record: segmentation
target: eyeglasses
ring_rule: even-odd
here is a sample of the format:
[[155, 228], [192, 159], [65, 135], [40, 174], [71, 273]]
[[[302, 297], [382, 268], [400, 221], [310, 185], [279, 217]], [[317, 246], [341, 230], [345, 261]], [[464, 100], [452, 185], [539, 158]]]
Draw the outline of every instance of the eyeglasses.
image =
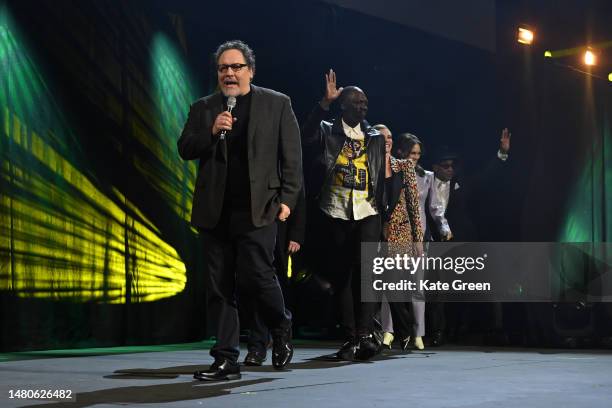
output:
[[243, 68], [248, 66], [248, 64], [245, 64], [236, 63], [232, 64], [222, 64], [217, 66], [217, 69], [219, 73], [226, 73], [230, 67], [234, 72], [240, 72]]

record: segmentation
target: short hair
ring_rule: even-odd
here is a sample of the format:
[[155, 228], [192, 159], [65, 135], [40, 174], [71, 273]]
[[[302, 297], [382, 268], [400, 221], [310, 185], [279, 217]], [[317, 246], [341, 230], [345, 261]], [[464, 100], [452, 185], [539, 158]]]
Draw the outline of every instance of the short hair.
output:
[[240, 40], [231, 40], [223, 43], [218, 47], [215, 53], [215, 61], [217, 64], [222, 53], [228, 50], [235, 49], [241, 52], [245, 60], [247, 65], [253, 70], [255, 70], [255, 55], [252, 49], [244, 42]]
[[344, 87], [339, 96], [338, 101], [341, 107], [348, 96], [354, 93], [361, 93], [366, 94], [363, 90], [356, 86], [346, 86], [348, 87]]

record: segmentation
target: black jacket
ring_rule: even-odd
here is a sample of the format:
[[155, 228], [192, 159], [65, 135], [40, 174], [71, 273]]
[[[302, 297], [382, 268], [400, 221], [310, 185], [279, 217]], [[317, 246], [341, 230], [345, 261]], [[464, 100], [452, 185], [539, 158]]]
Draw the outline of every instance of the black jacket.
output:
[[[480, 238], [477, 228], [472, 220], [482, 218], [485, 210], [493, 211], [494, 217], [489, 222], [488, 228], [499, 223], [499, 214], [498, 207], [490, 208], [482, 193], [483, 188], [491, 185], [500, 186], [495, 181], [499, 178], [508, 164], [496, 157], [489, 160], [478, 173], [470, 178], [464, 178], [454, 177], [450, 182], [449, 198], [445, 214], [447, 220], [453, 236], [453, 240], [457, 242], [477, 242]], [[441, 239], [437, 225], [432, 231], [432, 236], [437, 241]]]
[[385, 186], [385, 190], [384, 199], [385, 209], [383, 217], [383, 221], [389, 221], [392, 214], [399, 200], [400, 194], [402, 190], [403, 184], [404, 175], [403, 170], [399, 172], [392, 172], [390, 179], [387, 179], [387, 182]]
[[[251, 217], [254, 226], [259, 227], [271, 224], [275, 219], [281, 202], [293, 208], [297, 202], [302, 182], [302, 170], [299, 128], [289, 98], [285, 95], [272, 90], [251, 85], [251, 104], [248, 131], [248, 165], [250, 182], [251, 208]], [[215, 118], [223, 109], [223, 97], [219, 92], [196, 101], [191, 107], [188, 118], [177, 144], [180, 156], [186, 160], [200, 159], [199, 168], [194, 190], [192, 214], [192, 224], [198, 227], [213, 228], [217, 225], [222, 211], [227, 173], [227, 151], [226, 142], [219, 139], [218, 135], [212, 135], [212, 128]]]
[[304, 253], [304, 248], [306, 221], [306, 207], [304, 190], [301, 190], [297, 203], [286, 222], [277, 221], [278, 228], [277, 235], [277, 239], [274, 253], [275, 259], [275, 264], [278, 269], [279, 280], [283, 282], [287, 279], [286, 274], [288, 266], [288, 259], [289, 255], [287, 251], [288, 247], [289, 241], [296, 241], [301, 247], [298, 257]]
[[[302, 144], [309, 157], [313, 159], [309, 174], [311, 181], [309, 188], [315, 195], [315, 199], [319, 198], [322, 188], [331, 176], [338, 157], [346, 140], [342, 124], [341, 117], [337, 117], [330, 121], [326, 121], [327, 112], [317, 105], [309, 116], [302, 130]], [[369, 189], [370, 195], [376, 198], [377, 209], [380, 214], [384, 208], [383, 203], [385, 165], [385, 143], [383, 135], [371, 126], [364, 120], [361, 124], [361, 128], [365, 135], [368, 167], [370, 184]]]
[[[286, 222], [278, 222], [279, 224], [278, 236], [277, 241], [285, 241], [288, 245], [288, 241], [294, 241], [298, 243], [302, 246], [304, 245], [306, 224], [306, 207], [304, 190], [302, 189], [300, 192], [297, 203], [291, 212], [289, 217]], [[284, 234], [287, 238], [282, 239]], [[284, 230], [283, 234], [280, 230]]]

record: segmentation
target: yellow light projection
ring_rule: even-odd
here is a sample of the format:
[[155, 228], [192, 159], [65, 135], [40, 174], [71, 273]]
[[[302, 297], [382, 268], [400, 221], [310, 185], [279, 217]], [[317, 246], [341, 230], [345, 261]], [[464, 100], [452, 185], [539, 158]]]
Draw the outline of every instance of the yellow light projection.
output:
[[[0, 7], [0, 116], [2, 123], [0, 130], [0, 290], [10, 291], [22, 297], [117, 303], [152, 301], [173, 296], [184, 290], [186, 283], [186, 268], [176, 250], [162, 238], [163, 234], [144, 214], [117, 189], [99, 180], [103, 175], [91, 173], [84, 162], [79, 140], [68, 125], [52, 93], [16, 35], [6, 9]], [[173, 192], [178, 198], [180, 188]]]
[[[4, 121], [12, 124], [10, 135], [3, 132], [3, 136], [11, 139], [13, 146], [29, 153], [53, 174], [54, 181], [41, 173], [32, 173], [8, 161], [3, 162], [2, 177], [13, 184], [15, 195], [2, 195], [0, 212], [10, 214], [11, 225], [7, 225], [5, 216], [1, 218], [0, 230], [5, 238], [2, 249], [10, 241], [10, 265], [4, 289], [15, 291], [18, 295], [62, 299], [98, 300], [122, 304], [128, 292], [132, 301], [152, 301], [177, 294], [184, 289], [186, 281], [186, 269], [175, 250], [160, 238], [160, 232], [118, 191], [113, 193], [120, 198], [128, 211], [124, 210], [95, 186], [89, 179], [42, 140], [38, 134], [27, 129], [16, 116], [5, 109], [4, 115], [11, 115]], [[131, 280], [131, 287], [125, 286]]]

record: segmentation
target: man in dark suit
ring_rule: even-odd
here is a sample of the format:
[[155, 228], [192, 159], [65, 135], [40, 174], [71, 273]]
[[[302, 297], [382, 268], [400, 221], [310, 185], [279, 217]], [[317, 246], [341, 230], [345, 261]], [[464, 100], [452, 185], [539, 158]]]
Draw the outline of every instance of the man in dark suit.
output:
[[[288, 97], [280, 93], [251, 84], [255, 71], [255, 58], [252, 50], [242, 41], [231, 41], [220, 45], [216, 53], [219, 92], [200, 99], [192, 105], [178, 144], [179, 153], [184, 160], [200, 159], [193, 201], [192, 224], [199, 228], [203, 244], [205, 273], [207, 277], [208, 310], [211, 317], [217, 320], [217, 341], [209, 353], [216, 359], [208, 370], [194, 373], [194, 377], [201, 380], [224, 380], [241, 378], [237, 361], [239, 353], [239, 322], [236, 301], [236, 291], [242, 296], [254, 297], [266, 325], [271, 328], [274, 343], [272, 360], [274, 368], [281, 369], [291, 360], [293, 349], [290, 343], [291, 333], [291, 314], [285, 307], [283, 296], [274, 271], [273, 254], [277, 232], [276, 219], [284, 223], [297, 201], [302, 179], [300, 138], [299, 129]], [[227, 112], [227, 101], [231, 96], [237, 100], [233, 113]]]
[[[468, 206], [470, 192], [461, 180], [458, 180], [456, 172], [458, 163], [458, 155], [449, 150], [447, 146], [440, 146], [434, 153], [433, 167], [434, 175], [434, 190], [436, 194], [433, 212], [433, 220], [437, 228], [432, 228], [435, 241], [445, 241], [470, 242], [479, 240], [476, 229], [469, 216]], [[493, 175], [497, 174], [502, 163], [507, 160], [510, 147], [510, 131], [506, 128], [501, 131], [499, 148], [496, 158], [490, 160], [478, 174], [466, 183], [468, 187], [479, 186], [491, 180]]]
[[[510, 147], [510, 132], [506, 127], [501, 133], [499, 148], [496, 158], [490, 160], [477, 176], [465, 183], [458, 179], [456, 171], [459, 157], [445, 146], [440, 146], [434, 153], [433, 167], [434, 175], [433, 189], [435, 193], [432, 204], [432, 216], [435, 226], [432, 230], [432, 235], [435, 241], [478, 242], [478, 234], [474, 224], [471, 219], [468, 209], [470, 202], [470, 196], [474, 190], [469, 191], [471, 187], [483, 185], [494, 175], [499, 173], [502, 164], [507, 160]], [[434, 346], [442, 345], [444, 341], [444, 334], [447, 325], [446, 316], [450, 309], [450, 320], [454, 320], [452, 332], [467, 331], [469, 304], [456, 303], [446, 311], [444, 302], [432, 302], [428, 307], [431, 337], [430, 344]]]
[[[304, 243], [306, 217], [305, 198], [303, 189], [293, 210], [287, 222], [277, 221], [278, 231], [274, 254], [274, 262], [279, 282], [283, 291], [284, 298], [287, 305], [293, 306], [291, 293], [292, 289], [288, 274], [289, 258], [299, 252]], [[244, 304], [242, 314], [248, 322], [249, 334], [247, 345], [248, 352], [243, 363], [248, 366], [260, 366], [265, 362], [270, 335], [269, 331], [259, 313], [256, 304]]]
[[456, 177], [456, 172], [458, 156], [454, 153], [449, 151], [446, 147], [441, 147], [434, 154], [434, 162], [433, 166], [434, 176], [434, 189], [437, 199], [434, 203], [433, 217], [437, 228], [434, 228], [432, 233], [436, 241], [446, 241], [453, 240], [463, 242], [470, 242], [476, 239], [475, 234], [475, 229], [469, 217], [467, 209], [467, 204], [468, 200], [466, 187]]

